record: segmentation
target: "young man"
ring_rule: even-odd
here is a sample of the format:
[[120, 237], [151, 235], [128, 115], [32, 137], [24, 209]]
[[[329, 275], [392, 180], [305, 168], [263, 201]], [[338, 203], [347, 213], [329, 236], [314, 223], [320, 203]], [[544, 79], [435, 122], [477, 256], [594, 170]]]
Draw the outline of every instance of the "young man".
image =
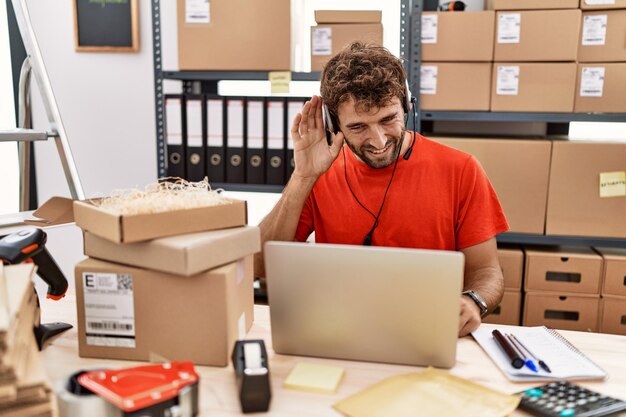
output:
[[[482, 316], [499, 305], [503, 292], [503, 279], [498, 260], [495, 235], [509, 229], [495, 193], [482, 169], [473, 157], [425, 138], [416, 133], [405, 131], [408, 110], [405, 71], [401, 61], [384, 48], [356, 42], [332, 58], [325, 67], [321, 77], [321, 97], [315, 96], [306, 103], [293, 122], [291, 131], [294, 147], [295, 170], [278, 203], [260, 225], [262, 240], [305, 241], [314, 230], [316, 242], [420, 248], [462, 251], [465, 256], [464, 293], [461, 297], [459, 336], [465, 336], [479, 326]], [[322, 98], [336, 132], [328, 144], [322, 117]], [[264, 276], [263, 256], [261, 252], [255, 259], [256, 276]]]

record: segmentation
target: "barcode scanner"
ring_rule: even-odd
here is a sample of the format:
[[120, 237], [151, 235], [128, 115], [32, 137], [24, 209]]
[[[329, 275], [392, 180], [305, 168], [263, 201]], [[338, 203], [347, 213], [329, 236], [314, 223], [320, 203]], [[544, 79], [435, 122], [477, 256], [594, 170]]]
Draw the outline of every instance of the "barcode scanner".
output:
[[7, 235], [0, 239], [0, 260], [6, 264], [17, 264], [30, 261], [34, 262], [37, 266], [37, 273], [48, 285], [47, 298], [55, 300], [58, 300], [64, 297], [68, 287], [68, 282], [60, 269], [46, 248], [47, 235], [44, 231], [38, 228], [30, 228]]

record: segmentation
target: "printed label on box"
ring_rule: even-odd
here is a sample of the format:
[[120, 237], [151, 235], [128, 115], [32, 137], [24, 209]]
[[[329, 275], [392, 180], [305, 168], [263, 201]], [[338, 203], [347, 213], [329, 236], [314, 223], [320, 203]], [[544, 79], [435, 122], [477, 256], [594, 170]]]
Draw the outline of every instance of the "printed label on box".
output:
[[608, 172], [600, 173], [600, 188], [599, 190], [601, 198], [614, 197], [622, 197], [626, 196], [626, 171], [621, 171], [617, 172]]
[[498, 66], [497, 71], [497, 78], [496, 95], [519, 95], [519, 80], [520, 66]]
[[420, 94], [436, 95], [437, 91], [437, 85], [438, 67], [436, 66], [422, 65], [420, 68]]
[[438, 15], [434, 14], [430, 14], [428, 15], [422, 15], [421, 20], [421, 44], [437, 44], [438, 26]]
[[520, 43], [521, 23], [521, 13], [504, 13], [498, 15], [498, 33], [497, 42], [501, 44], [511, 44]]
[[84, 272], [82, 277], [84, 298], [86, 341], [88, 345], [132, 348], [136, 347], [135, 334], [133, 278], [130, 274], [123, 274], [92, 272]]
[[583, 67], [582, 71], [580, 89], [580, 97], [603, 97], [603, 87], [605, 75], [605, 67]]
[[312, 36], [312, 55], [317, 56], [326, 56], [331, 55], [332, 51], [332, 28], [314, 28]]
[[585, 0], [585, 4], [590, 5], [610, 5], [615, 4], [615, 0]]
[[210, 23], [210, 0], [185, 0], [185, 22], [189, 24], [206, 24]]
[[583, 28], [582, 45], [586, 46], [605, 45], [606, 41], [607, 24], [608, 16], [606, 15], [586, 15], [584, 18]]

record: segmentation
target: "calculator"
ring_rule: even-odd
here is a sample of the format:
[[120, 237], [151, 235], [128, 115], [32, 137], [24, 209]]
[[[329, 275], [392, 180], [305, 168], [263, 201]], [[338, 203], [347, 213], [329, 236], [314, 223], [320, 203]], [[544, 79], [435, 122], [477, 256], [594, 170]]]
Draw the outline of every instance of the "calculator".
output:
[[626, 410], [626, 402], [587, 389], [566, 381], [556, 381], [539, 387], [533, 388], [517, 393], [521, 398], [519, 408], [529, 412], [534, 415], [548, 417], [595, 417], [608, 416]]

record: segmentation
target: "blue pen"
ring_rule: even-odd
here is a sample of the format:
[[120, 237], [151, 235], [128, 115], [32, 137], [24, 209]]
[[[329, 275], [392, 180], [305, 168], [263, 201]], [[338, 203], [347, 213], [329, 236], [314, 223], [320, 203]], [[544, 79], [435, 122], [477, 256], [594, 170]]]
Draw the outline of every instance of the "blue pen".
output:
[[523, 350], [517, 343], [517, 341], [515, 337], [511, 334], [507, 334], [506, 336], [509, 340], [511, 343], [520, 354], [520, 356], [524, 362], [525, 365], [532, 371], [536, 373], [538, 372], [538, 370], [536, 366], [532, 360], [525, 355]]

